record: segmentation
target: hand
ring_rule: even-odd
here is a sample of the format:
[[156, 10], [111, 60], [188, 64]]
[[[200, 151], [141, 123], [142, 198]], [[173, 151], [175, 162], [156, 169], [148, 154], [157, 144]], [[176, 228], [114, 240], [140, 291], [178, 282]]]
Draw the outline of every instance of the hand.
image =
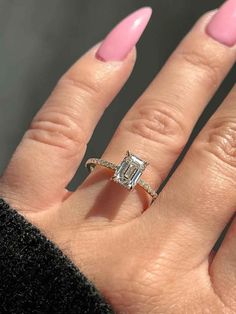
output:
[[[75, 192], [70, 192], [66, 188], [76, 171], [84, 155], [87, 144], [100, 116], [127, 79], [134, 65], [135, 53], [134, 49], [127, 55], [130, 43], [140, 35], [150, 16], [150, 9], [143, 9], [127, 19], [110, 35], [97, 52], [98, 46], [94, 47], [79, 60], [60, 80], [51, 96], [33, 120], [0, 180], [0, 195], [61, 248], [97, 287], [118, 313], [236, 313], [236, 287], [236, 224], [234, 220], [217, 254], [212, 253], [212, 248], [223, 230], [234, 214], [236, 199], [236, 86], [230, 93], [196, 139], [183, 160], [155, 202], [150, 206], [150, 196], [138, 187], [131, 192], [110, 180], [112, 173], [105, 168], [97, 167]], [[228, 30], [227, 36], [216, 31], [221, 16], [212, 17], [217, 12], [213, 11], [204, 15], [180, 44], [161, 71], [123, 119], [102, 158], [119, 164], [127, 149], [150, 163], [142, 176], [149, 183], [157, 189], [169, 172], [184, 147], [195, 124], [201, 113], [235, 61], [236, 50], [231, 41], [235, 39], [235, 30]], [[127, 30], [127, 43], [112, 40], [118, 38], [122, 28]], [[227, 14], [228, 23], [236, 9], [235, 4], [229, 12], [223, 8], [219, 14]], [[138, 19], [132, 34], [128, 32]], [[113, 50], [106, 50], [113, 43]]]

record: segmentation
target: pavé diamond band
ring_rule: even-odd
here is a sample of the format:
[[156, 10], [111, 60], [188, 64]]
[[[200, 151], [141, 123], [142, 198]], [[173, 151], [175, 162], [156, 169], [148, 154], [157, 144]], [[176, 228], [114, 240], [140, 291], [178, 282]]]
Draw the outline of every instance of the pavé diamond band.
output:
[[114, 175], [112, 176], [112, 180], [120, 184], [127, 189], [131, 190], [138, 184], [151, 196], [153, 201], [157, 198], [158, 194], [152, 189], [150, 185], [140, 178], [146, 167], [147, 167], [148, 163], [136, 156], [127, 151], [125, 156], [121, 163], [117, 165], [111, 162], [102, 159], [96, 158], [91, 158], [86, 161], [86, 166], [90, 172], [98, 165], [112, 170], [114, 171]]

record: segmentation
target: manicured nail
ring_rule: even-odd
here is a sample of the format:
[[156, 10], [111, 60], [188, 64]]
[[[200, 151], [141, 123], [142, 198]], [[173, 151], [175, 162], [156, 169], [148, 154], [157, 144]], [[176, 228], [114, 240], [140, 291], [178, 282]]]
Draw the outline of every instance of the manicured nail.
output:
[[209, 35], [219, 42], [228, 46], [232, 46], [236, 44], [236, 0], [227, 0], [219, 9], [213, 17], [209, 23], [206, 30], [208, 34]]
[[106, 37], [102, 43], [95, 56], [100, 60], [105, 61], [120, 61], [124, 60], [129, 53], [137, 43], [146, 27], [150, 19], [153, 10], [149, 7], [144, 7], [132, 13], [120, 22]]

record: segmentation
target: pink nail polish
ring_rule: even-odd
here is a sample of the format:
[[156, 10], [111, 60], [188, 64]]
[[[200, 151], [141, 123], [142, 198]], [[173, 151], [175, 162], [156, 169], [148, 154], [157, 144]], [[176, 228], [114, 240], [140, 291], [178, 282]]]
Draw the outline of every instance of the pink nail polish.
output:
[[132, 13], [120, 22], [106, 37], [102, 43], [95, 56], [100, 60], [105, 61], [122, 61], [134, 47], [140, 38], [148, 23], [152, 13], [152, 9], [149, 7], [144, 7]]
[[219, 9], [213, 17], [209, 23], [206, 29], [206, 32], [213, 38], [221, 43], [222, 43], [228, 46], [232, 46], [236, 44], [236, 0], [227, 0]]

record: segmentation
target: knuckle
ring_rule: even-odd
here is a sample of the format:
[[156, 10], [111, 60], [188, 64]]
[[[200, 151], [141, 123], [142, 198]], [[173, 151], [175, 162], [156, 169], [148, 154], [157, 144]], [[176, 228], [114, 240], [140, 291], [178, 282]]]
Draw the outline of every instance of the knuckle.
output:
[[218, 53], [212, 53], [212, 49], [209, 44], [202, 45], [204, 46], [201, 46], [201, 51], [200, 48], [190, 50], [188, 49], [179, 51], [178, 53], [179, 55], [184, 61], [186, 63], [192, 68], [196, 71], [197, 70], [196, 74], [200, 75], [200, 79], [206, 81], [209, 85], [214, 87], [218, 85], [220, 80], [220, 73], [222, 66], [222, 60], [223, 58], [216, 54]]
[[203, 142], [205, 145], [205, 150], [213, 155], [225, 163], [231, 166], [236, 167], [236, 120], [232, 119], [231, 120], [227, 119], [220, 118], [210, 122], [208, 128], [204, 132], [204, 133], [201, 137]]
[[130, 116], [124, 119], [121, 125], [121, 129], [124, 129], [129, 132], [133, 134], [137, 135], [145, 141], [150, 141], [156, 143], [161, 143], [165, 145], [171, 143], [170, 147], [178, 153], [182, 150], [186, 142], [186, 133], [187, 131], [183, 122], [182, 116], [181, 112], [172, 105], [166, 101], [162, 101], [157, 99], [150, 99], [148, 100], [142, 100], [142, 102], [138, 103], [134, 113], [131, 113]]
[[102, 92], [100, 91], [102, 90], [100, 85], [99, 80], [90, 80], [92, 79], [85, 76], [83, 77], [80, 75], [78, 76], [66, 74], [58, 81], [58, 86], [61, 87], [72, 89], [76, 89], [76, 94], [97, 97], [95, 96]]
[[46, 112], [42, 111], [34, 118], [30, 125], [30, 126], [25, 135], [25, 138], [29, 139], [48, 145], [52, 146], [56, 148], [60, 148], [71, 155], [78, 153], [78, 149], [87, 144], [87, 140], [85, 132], [78, 120], [76, 122], [71, 114], [71, 117], [69, 114], [51, 110]]

